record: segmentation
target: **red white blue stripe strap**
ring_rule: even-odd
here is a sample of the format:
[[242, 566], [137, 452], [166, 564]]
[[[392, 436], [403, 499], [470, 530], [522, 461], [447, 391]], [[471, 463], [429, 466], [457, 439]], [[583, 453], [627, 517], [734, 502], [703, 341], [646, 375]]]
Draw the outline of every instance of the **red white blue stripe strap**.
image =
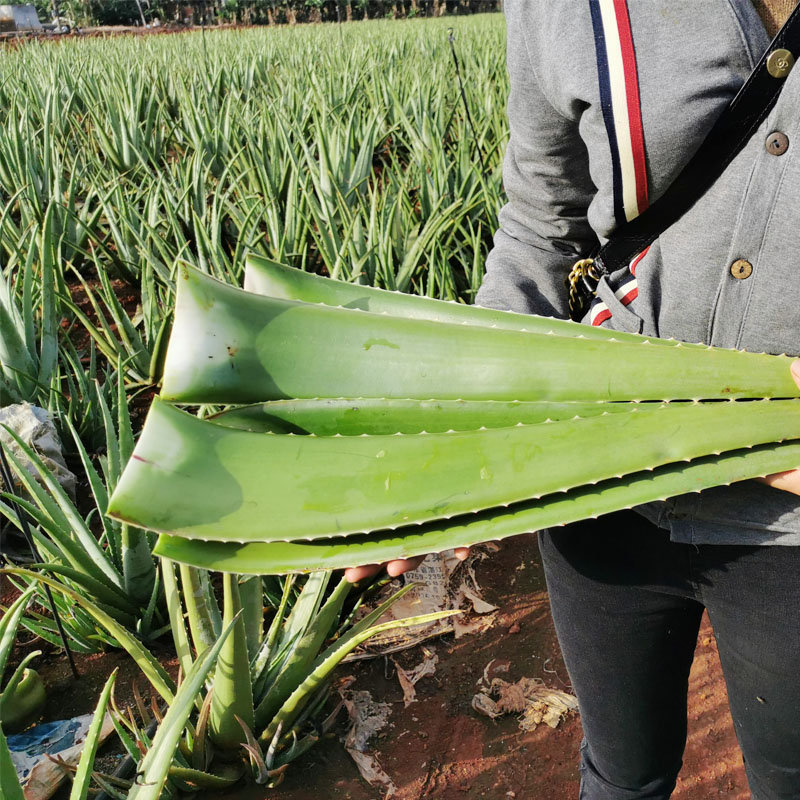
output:
[[627, 0], [589, 0], [595, 39], [601, 106], [611, 148], [615, 215], [619, 225], [640, 215], [648, 205], [647, 176], [637, 66]]
[[[609, 142], [612, 162], [614, 211], [617, 224], [622, 225], [640, 215], [648, 207], [648, 191], [645, 147], [641, 111], [637, 65], [627, 0], [589, 0], [594, 31], [601, 105]], [[638, 296], [638, 286], [635, 274], [637, 265], [646, 254], [646, 249], [629, 263], [630, 276], [615, 291], [615, 297], [626, 306]], [[611, 311], [602, 300], [596, 298], [590, 311], [590, 324], [599, 325], [612, 316]]]
[[[638, 295], [638, 286], [636, 278], [636, 269], [639, 263], [646, 255], [649, 250], [649, 246], [634, 258], [629, 264], [630, 278], [626, 279], [621, 286], [614, 291], [615, 296], [623, 305], [627, 305], [635, 299]], [[593, 301], [589, 314], [589, 320], [591, 324], [596, 326], [601, 324], [610, 318], [612, 314], [607, 305], [600, 299], [598, 298]]]

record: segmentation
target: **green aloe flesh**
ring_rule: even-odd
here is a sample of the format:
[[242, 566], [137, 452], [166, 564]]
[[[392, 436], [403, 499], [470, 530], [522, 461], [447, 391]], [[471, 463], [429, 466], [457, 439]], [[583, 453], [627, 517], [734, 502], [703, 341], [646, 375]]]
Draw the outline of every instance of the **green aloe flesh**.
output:
[[739, 450], [686, 463], [674, 464], [523, 503], [423, 525], [359, 536], [303, 542], [200, 542], [162, 533], [153, 552], [159, 555], [203, 567], [244, 574], [279, 574], [321, 569], [337, 569], [439, 552], [457, 546], [467, 546], [573, 522], [677, 495], [785, 470], [800, 464], [800, 442], [788, 442]]
[[789, 375], [789, 358], [710, 348], [654, 346], [643, 338], [641, 342], [604, 341], [395, 317], [259, 296], [220, 282], [184, 265], [179, 269], [175, 321], [166, 358], [162, 398], [183, 403], [248, 403], [287, 398], [345, 397], [582, 401], [697, 399], [753, 397], [796, 397], [799, 391]]
[[338, 398], [334, 399], [272, 401], [235, 408], [207, 418], [215, 423], [227, 427], [262, 433], [279, 433], [310, 434], [321, 436], [346, 435], [383, 435], [475, 430], [570, 419], [630, 411], [634, 404], [641, 411], [658, 408], [659, 404], [644, 403], [636, 404], [628, 403], [517, 401], [410, 400], [367, 398]]
[[[383, 289], [331, 279], [281, 264], [251, 252], [246, 258], [244, 287], [246, 291], [271, 297], [355, 309], [394, 316], [502, 329], [546, 333], [595, 339], [609, 339], [639, 341], [641, 337], [565, 320], [501, 311]], [[650, 339], [652, 343], [663, 345], [677, 345], [676, 340]]]
[[229, 541], [272, 541], [335, 536], [398, 527], [508, 504], [667, 464], [758, 444], [800, 438], [800, 401], [779, 401], [671, 404], [644, 412], [633, 411], [574, 420], [464, 432], [381, 436], [321, 437], [262, 434], [227, 428], [195, 417], [158, 400], [153, 404], [137, 448], [110, 501], [109, 515], [164, 533], [177, 533], [190, 538]]

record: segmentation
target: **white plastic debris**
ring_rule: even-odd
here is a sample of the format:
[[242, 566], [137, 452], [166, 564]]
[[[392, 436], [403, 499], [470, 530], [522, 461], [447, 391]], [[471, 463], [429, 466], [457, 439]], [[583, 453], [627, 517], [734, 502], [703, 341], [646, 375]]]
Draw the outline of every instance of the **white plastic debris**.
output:
[[[7, 740], [12, 760], [19, 779], [24, 782], [24, 795], [27, 800], [46, 800], [54, 794], [67, 775], [63, 768], [53, 761], [49, 756], [56, 756], [67, 764], [76, 765], [84, 746], [84, 742], [93, 718], [92, 713], [67, 720], [38, 724], [21, 733], [8, 736]], [[110, 715], [106, 713], [100, 733], [100, 742], [104, 741], [114, 729]]]
[[368, 691], [357, 691], [343, 690], [340, 694], [351, 721], [351, 725], [345, 740], [345, 748], [354, 760], [361, 775], [371, 786], [381, 787], [385, 790], [384, 800], [393, 797], [397, 790], [396, 786], [382, 768], [376, 755], [367, 751], [367, 745], [370, 738], [385, 727], [391, 713], [390, 704], [375, 702]]
[[2, 426], [6, 426], [15, 432], [19, 438], [39, 456], [61, 485], [73, 497], [76, 487], [76, 477], [67, 467], [62, 454], [62, 447], [50, 414], [46, 410], [26, 402], [0, 408], [0, 440], [5, 448], [24, 464], [28, 472], [38, 480], [38, 474], [33, 464], [26, 458], [17, 444]]

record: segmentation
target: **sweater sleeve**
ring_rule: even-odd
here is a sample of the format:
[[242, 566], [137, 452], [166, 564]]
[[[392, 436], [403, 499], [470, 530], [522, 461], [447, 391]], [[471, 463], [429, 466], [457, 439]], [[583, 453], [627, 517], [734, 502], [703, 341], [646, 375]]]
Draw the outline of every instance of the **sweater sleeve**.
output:
[[560, 111], [548, 100], [537, 77], [531, 55], [548, 49], [546, 43], [537, 41], [549, 26], [537, 23], [536, 8], [546, 8], [550, 3], [533, 3], [528, 0], [507, 0], [505, 7], [507, 28], [507, 62], [510, 79], [508, 110], [510, 133], [503, 169], [504, 188], [509, 201], [499, 214], [500, 226], [486, 264], [486, 275], [476, 297], [477, 305], [562, 318], [568, 316], [565, 280], [572, 262], [588, 255], [598, 240], [587, 221], [587, 210], [595, 191], [589, 173], [587, 152], [579, 131], [580, 115], [585, 105], [577, 101], [558, 104]]

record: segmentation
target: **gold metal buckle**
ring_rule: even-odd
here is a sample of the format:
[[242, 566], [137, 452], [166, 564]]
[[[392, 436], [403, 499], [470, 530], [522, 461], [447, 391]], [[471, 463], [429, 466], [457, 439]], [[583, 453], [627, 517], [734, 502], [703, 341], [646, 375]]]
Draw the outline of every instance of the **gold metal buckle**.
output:
[[581, 309], [581, 299], [578, 286], [581, 284], [587, 285], [587, 277], [596, 282], [602, 277], [594, 268], [594, 258], [586, 258], [578, 261], [573, 264], [568, 277], [569, 295], [569, 305], [571, 312], [576, 313]]

